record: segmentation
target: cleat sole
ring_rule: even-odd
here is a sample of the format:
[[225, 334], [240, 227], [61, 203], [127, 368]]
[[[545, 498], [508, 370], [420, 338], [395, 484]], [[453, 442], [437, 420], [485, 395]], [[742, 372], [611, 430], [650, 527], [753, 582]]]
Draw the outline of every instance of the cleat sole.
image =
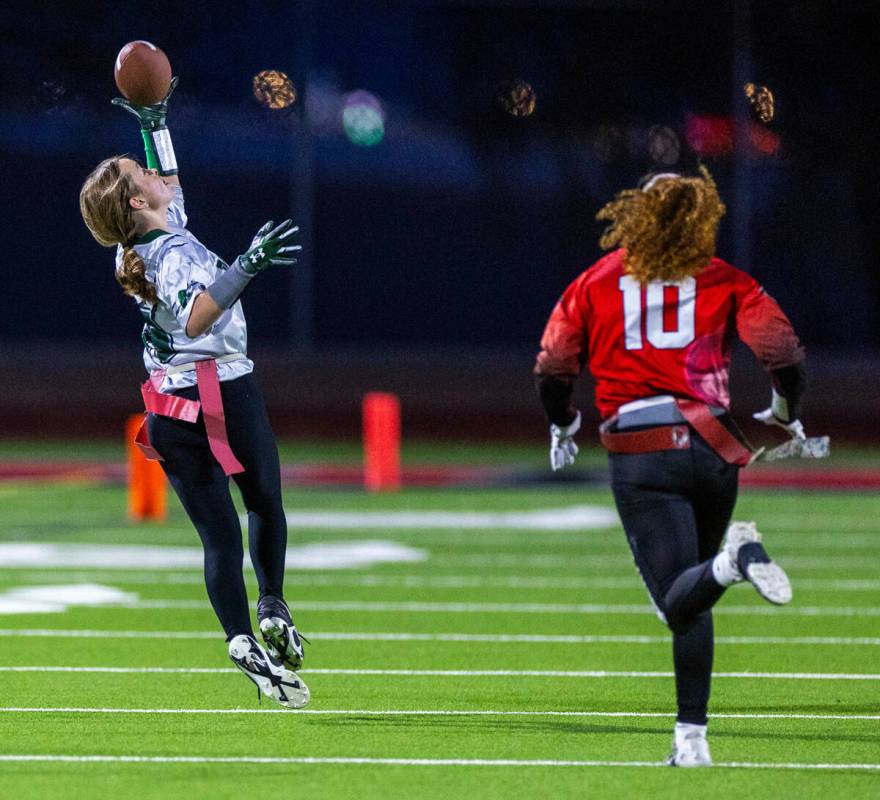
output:
[[746, 577], [754, 586], [758, 592], [764, 599], [773, 604], [782, 605], [789, 603], [792, 598], [792, 590], [790, 582], [784, 570], [773, 561], [766, 563], [752, 563], [748, 565]]
[[236, 664], [240, 670], [244, 674], [257, 685], [262, 694], [274, 700], [281, 705], [288, 708], [297, 709], [304, 707], [310, 702], [310, 691], [304, 681], [294, 672], [285, 668], [280, 684], [276, 684], [267, 677], [253, 673]]
[[[304, 681], [295, 673], [289, 670], [284, 670], [287, 674], [282, 682], [280, 692], [278, 687], [275, 687], [275, 692], [272, 697], [283, 706], [288, 708], [297, 709], [305, 707], [310, 701], [310, 691]], [[280, 694], [283, 690], [283, 696]], [[288, 681], [288, 676], [291, 676]]]

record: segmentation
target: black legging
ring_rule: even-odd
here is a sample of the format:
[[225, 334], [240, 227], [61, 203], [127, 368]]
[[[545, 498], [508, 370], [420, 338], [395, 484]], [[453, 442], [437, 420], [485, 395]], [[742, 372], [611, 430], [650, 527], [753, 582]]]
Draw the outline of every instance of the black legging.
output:
[[[183, 506], [196, 528], [203, 544], [205, 580], [210, 601], [229, 639], [238, 634], [253, 634], [242, 568], [243, 560], [242, 531], [230, 492], [229, 480], [210, 451], [201, 412], [195, 424], [153, 414], [149, 416], [148, 427], [150, 442], [163, 459], [162, 466]], [[287, 527], [281, 497], [279, 456], [262, 395], [252, 374], [220, 383], [230, 447], [246, 471], [233, 477], [241, 492], [248, 515], [249, 551], [258, 580], [260, 595], [271, 594], [282, 598], [287, 535]], [[174, 393], [193, 400], [198, 396], [195, 386]]]
[[711, 561], [717, 553], [735, 505], [737, 494], [738, 468], [723, 461], [695, 432], [691, 431], [692, 448], [685, 450], [673, 450], [634, 455], [610, 454], [612, 486], [618, 510], [637, 566], [656, 606], [673, 632], [673, 648], [679, 721], [705, 724], [710, 688], [714, 641], [711, 609], [725, 590], [712, 578]]

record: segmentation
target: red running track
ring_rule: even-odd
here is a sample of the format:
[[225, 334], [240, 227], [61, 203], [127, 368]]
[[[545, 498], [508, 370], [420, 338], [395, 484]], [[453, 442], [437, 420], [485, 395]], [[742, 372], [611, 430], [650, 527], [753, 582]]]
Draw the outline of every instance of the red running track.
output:
[[[740, 482], [744, 488], [846, 491], [875, 491], [880, 489], [880, 468], [792, 468], [760, 466], [742, 471]], [[402, 468], [403, 486], [418, 487], [508, 486], [546, 484], [554, 484], [549, 472], [511, 466], [425, 465], [409, 465]], [[72, 461], [15, 461], [0, 461], [0, 482], [20, 481], [77, 482], [120, 484], [125, 482], [126, 470], [124, 463], [111, 463]], [[285, 486], [359, 487], [363, 485], [363, 473], [360, 465], [306, 463], [282, 466], [282, 481]], [[582, 477], [586, 483], [605, 484], [608, 476], [602, 469], [591, 472], [570, 473], [571, 477]]]

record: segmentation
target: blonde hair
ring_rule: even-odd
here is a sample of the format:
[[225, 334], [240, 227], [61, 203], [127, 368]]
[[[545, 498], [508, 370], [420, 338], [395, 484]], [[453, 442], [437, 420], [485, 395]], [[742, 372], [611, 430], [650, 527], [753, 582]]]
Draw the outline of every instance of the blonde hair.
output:
[[710, 172], [701, 165], [699, 178], [670, 175], [659, 176], [642, 189], [624, 190], [598, 212], [595, 219], [611, 221], [599, 241], [603, 250], [622, 246], [626, 251], [625, 271], [641, 283], [658, 280], [674, 282], [699, 273], [714, 258], [719, 221], [726, 211]]
[[145, 278], [146, 265], [143, 259], [135, 250], [132, 242], [136, 232], [129, 199], [138, 191], [130, 175], [121, 169], [120, 162], [123, 158], [138, 161], [132, 155], [118, 155], [102, 161], [84, 181], [79, 198], [81, 216], [89, 230], [98, 243], [108, 247], [120, 243], [123, 247], [122, 261], [116, 271], [116, 278], [126, 295], [138, 296], [151, 305], [157, 301], [156, 287]]

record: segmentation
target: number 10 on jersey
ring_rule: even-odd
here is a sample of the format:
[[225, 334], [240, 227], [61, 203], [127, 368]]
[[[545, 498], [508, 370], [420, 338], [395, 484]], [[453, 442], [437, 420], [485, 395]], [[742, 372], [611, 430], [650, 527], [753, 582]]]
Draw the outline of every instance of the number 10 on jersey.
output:
[[[692, 277], [673, 283], [650, 282], [646, 287], [644, 306], [642, 296], [642, 285], [629, 275], [622, 275], [619, 281], [619, 287], [623, 295], [625, 346], [627, 350], [637, 350], [643, 348], [642, 318], [645, 318], [645, 333], [650, 344], [657, 349], [675, 349], [685, 347], [695, 339], [695, 317], [696, 279]], [[675, 304], [676, 325], [674, 330], [664, 330], [664, 297], [666, 288], [677, 289], [677, 300]]]

